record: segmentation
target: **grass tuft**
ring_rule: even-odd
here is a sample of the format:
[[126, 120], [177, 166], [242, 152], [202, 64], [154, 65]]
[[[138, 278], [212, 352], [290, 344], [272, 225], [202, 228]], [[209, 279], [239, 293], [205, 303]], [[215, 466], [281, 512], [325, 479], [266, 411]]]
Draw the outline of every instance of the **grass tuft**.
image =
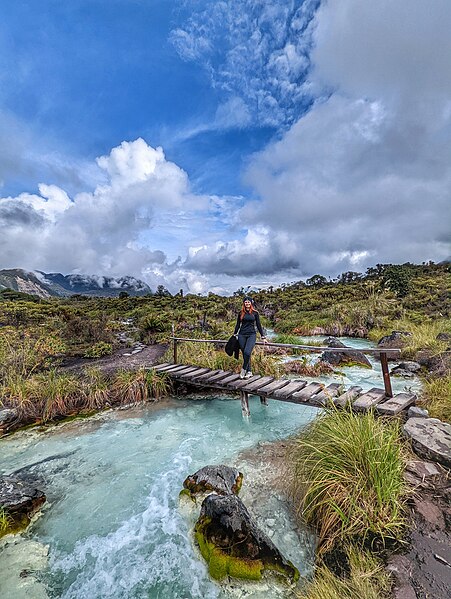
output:
[[298, 599], [382, 599], [389, 596], [391, 584], [390, 577], [379, 560], [369, 552], [360, 550], [351, 546], [347, 550], [347, 557], [349, 561], [349, 577], [338, 577], [324, 565], [316, 569], [314, 581], [308, 585], [307, 590], [297, 594]]
[[407, 492], [403, 476], [405, 458], [400, 440], [400, 426], [398, 422], [377, 418], [371, 413], [361, 415], [346, 411], [330, 410], [317, 418], [295, 439], [291, 452], [292, 472], [291, 489], [297, 512], [306, 522], [317, 530], [319, 554], [326, 553], [338, 545], [353, 539], [363, 544], [378, 540], [383, 542], [400, 538], [405, 526], [404, 509]]
[[444, 376], [424, 380], [422, 390], [420, 404], [429, 411], [430, 416], [447, 422], [451, 422], [451, 373], [449, 373]]

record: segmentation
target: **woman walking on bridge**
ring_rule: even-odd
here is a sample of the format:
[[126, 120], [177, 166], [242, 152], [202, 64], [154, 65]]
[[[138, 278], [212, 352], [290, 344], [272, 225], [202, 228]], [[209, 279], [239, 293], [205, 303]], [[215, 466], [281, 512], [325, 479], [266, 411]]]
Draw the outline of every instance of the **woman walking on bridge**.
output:
[[255, 308], [252, 300], [248, 295], [244, 298], [242, 308], [238, 314], [237, 321], [234, 333], [238, 338], [239, 344], [243, 354], [243, 366], [240, 373], [240, 378], [249, 378], [253, 376], [250, 362], [251, 354], [256, 342], [257, 329], [265, 343], [266, 339], [260, 320], [259, 314]]

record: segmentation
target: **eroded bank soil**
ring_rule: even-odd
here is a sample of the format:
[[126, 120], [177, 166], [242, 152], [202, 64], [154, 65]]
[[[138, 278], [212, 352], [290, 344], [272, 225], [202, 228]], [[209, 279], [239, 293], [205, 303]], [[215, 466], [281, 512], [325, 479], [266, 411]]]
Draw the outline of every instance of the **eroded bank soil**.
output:
[[411, 531], [407, 550], [402, 554], [392, 555], [388, 561], [388, 567], [392, 572], [395, 580], [393, 595], [395, 599], [448, 599], [451, 595], [451, 495], [450, 474], [443, 468], [436, 466], [439, 474], [427, 480], [419, 480], [410, 505]]

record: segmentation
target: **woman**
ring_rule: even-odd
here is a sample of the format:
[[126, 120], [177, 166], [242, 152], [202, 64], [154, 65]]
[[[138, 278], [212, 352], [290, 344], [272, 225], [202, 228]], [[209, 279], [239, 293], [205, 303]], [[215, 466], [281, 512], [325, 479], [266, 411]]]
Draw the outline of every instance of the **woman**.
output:
[[240, 373], [240, 378], [249, 378], [253, 376], [250, 363], [251, 354], [256, 342], [257, 329], [266, 344], [266, 337], [262, 328], [260, 321], [259, 313], [255, 309], [251, 298], [246, 296], [243, 301], [243, 305], [241, 310], [238, 314], [237, 321], [234, 333], [238, 338], [239, 344], [243, 354], [243, 366]]

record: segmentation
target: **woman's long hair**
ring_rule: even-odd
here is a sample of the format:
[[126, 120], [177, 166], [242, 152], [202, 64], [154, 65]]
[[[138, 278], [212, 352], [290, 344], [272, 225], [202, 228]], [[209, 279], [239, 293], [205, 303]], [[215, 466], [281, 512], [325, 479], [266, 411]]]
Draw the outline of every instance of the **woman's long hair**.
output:
[[[241, 308], [240, 316], [240, 320], [242, 321], [246, 313], [246, 309], [244, 305], [244, 301], [243, 300], [242, 310]], [[256, 311], [254, 307], [252, 301], [250, 302], [251, 304], [248, 313], [251, 314]]]

